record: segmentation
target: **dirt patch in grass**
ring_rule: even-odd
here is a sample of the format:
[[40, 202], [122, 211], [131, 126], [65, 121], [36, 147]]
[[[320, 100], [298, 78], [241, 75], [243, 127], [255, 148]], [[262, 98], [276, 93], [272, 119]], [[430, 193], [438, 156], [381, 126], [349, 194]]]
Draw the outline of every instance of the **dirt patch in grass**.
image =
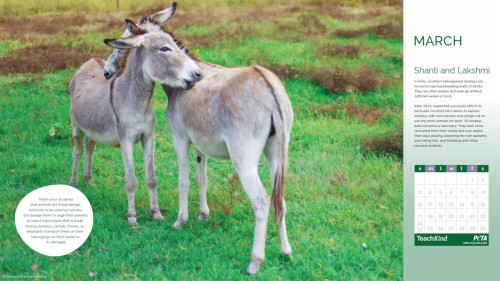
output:
[[402, 38], [403, 36], [403, 26], [400, 24], [388, 23], [384, 23], [386, 24], [377, 25], [373, 27], [371, 32], [377, 37], [386, 38]]
[[282, 65], [271, 63], [265, 56], [258, 59], [259, 63], [274, 72], [280, 79], [301, 79], [310, 80], [332, 92], [338, 94], [346, 93], [350, 90], [354, 90], [362, 94], [375, 89], [388, 86], [390, 82], [390, 78], [385, 78], [373, 70], [368, 66], [362, 67], [357, 70], [350, 70], [334, 66], [329, 68], [309, 67], [300, 70], [290, 65]]
[[[161, 11], [167, 8], [168, 6], [166, 3], [162, 5], [155, 5], [145, 8], [137, 10], [131, 13], [131, 17], [132, 16], [135, 18], [131, 20], [136, 20], [136, 18], [140, 18], [146, 16], [148, 16]], [[178, 7], [176, 13], [175, 11], [175, 16], [177, 16], [179, 12], [179, 11]]]
[[290, 65], [284, 65], [274, 64], [266, 67], [278, 76], [278, 77], [282, 78], [295, 79], [302, 78], [305, 76], [302, 72], [295, 69]]
[[[82, 14], [70, 15], [66, 14], [64, 15], [38, 16], [27, 18], [14, 18], [10, 17], [0, 18], [0, 25], [3, 30], [0, 34], [0, 40], [11, 39], [15, 39], [23, 42], [23, 47], [12, 51], [8, 55], [0, 57], [0, 75], [20, 73], [38, 73], [47, 70], [58, 70], [70, 67], [78, 67], [87, 60], [93, 57], [106, 57], [111, 52], [104, 45], [100, 46], [89, 45], [84, 42], [78, 42], [79, 35], [96, 31], [96, 28], [109, 22], [103, 14], [96, 16], [87, 16]], [[65, 46], [65, 40], [74, 38], [76, 45], [72, 43], [73, 46]]]
[[397, 156], [402, 159], [403, 157], [403, 138], [402, 129], [397, 133], [388, 133], [382, 134], [378, 136], [366, 137], [363, 138], [363, 148], [365, 152], [370, 152], [378, 154], [383, 153], [393, 154]]
[[[124, 19], [125, 18], [111, 17], [106, 20], [106, 21], [102, 23], [101, 27], [97, 31], [101, 33], [106, 33], [121, 32], [125, 31], [126, 27]], [[136, 18], [130, 19], [134, 21], [134, 23], [137, 19]]]
[[5, 39], [15, 39], [23, 41], [28, 41], [38, 34], [48, 34], [46, 35], [63, 34], [66, 36], [74, 35], [80, 32], [79, 27], [90, 24], [90, 19], [81, 13], [77, 15], [62, 15], [38, 16], [27, 18], [0, 17], [0, 25], [3, 31], [0, 38]]
[[350, 102], [345, 104], [346, 113], [351, 117], [360, 119], [364, 124], [372, 124], [384, 119], [387, 117], [387, 113], [383, 111], [383, 110], [379, 108], [367, 107], [362, 107], [356, 103]]
[[393, 6], [383, 5], [373, 5], [367, 4], [369, 5], [356, 6], [358, 5], [352, 6], [346, 6], [345, 9], [347, 10], [349, 18], [360, 19], [368, 19], [381, 16], [383, 17], [392, 16], [396, 16], [401, 14], [402, 6], [397, 5]]
[[369, 125], [380, 121], [387, 117], [387, 113], [380, 108], [376, 108], [364, 106], [361, 106], [355, 102], [347, 102], [340, 104], [336, 102], [334, 102], [324, 105], [315, 105], [310, 107], [312, 114], [316, 116], [320, 115], [324, 116], [337, 117], [344, 115], [361, 120], [365, 124]]
[[13, 54], [8, 56], [0, 57], [0, 75], [19, 73], [37, 73], [46, 70], [58, 70], [70, 67], [78, 67], [90, 58], [100, 56], [105, 57], [105, 54], [90, 54], [86, 52], [82, 52], [82, 48], [66, 47], [55, 45], [39, 45], [19, 49]]
[[338, 56], [342, 57], [355, 58], [359, 57], [360, 50], [358, 46], [348, 44], [346, 45], [340, 45], [329, 43], [315, 50], [315, 55], [319, 58], [325, 56]]
[[387, 23], [376, 25], [370, 27], [358, 29], [341, 29], [337, 30], [332, 33], [334, 35], [351, 38], [354, 37], [360, 37], [368, 33], [372, 35], [377, 38], [385, 38], [389, 39], [398, 38], [402, 38], [403, 34], [403, 28], [401, 24]]
[[349, 86], [352, 74], [346, 70], [336, 67], [327, 70], [317, 69], [312, 69], [309, 73], [311, 76], [312, 81], [324, 87], [330, 91], [334, 93], [345, 93]]
[[307, 71], [312, 81], [324, 87], [334, 93], [344, 93], [351, 89], [355, 90], [362, 93], [381, 87], [385, 84], [378, 73], [377, 73], [369, 67], [363, 67], [355, 71], [348, 70], [337, 67], [333, 67], [328, 69], [311, 69]]
[[[231, 21], [241, 15], [242, 8], [236, 8], [232, 9], [224, 8], [220, 8], [208, 10], [204, 9], [195, 9], [183, 8], [178, 6], [174, 15], [164, 26], [168, 29], [175, 29], [184, 26], [201, 26], [208, 25], [212, 23], [221, 23]], [[154, 5], [154, 6], [136, 11], [131, 14], [130, 18], [134, 20], [151, 15], [163, 10], [168, 6], [160, 5]]]
[[308, 12], [300, 14], [296, 20], [291, 16], [283, 20], [279, 17], [275, 19], [267, 19], [273, 27], [274, 31], [272, 34], [261, 34], [258, 29], [253, 32], [261, 37], [265, 37], [274, 40], [301, 41], [314, 37], [321, 37], [328, 34], [328, 28], [320, 21], [317, 10], [316, 12]]
[[299, 18], [299, 22], [300, 24], [303, 28], [305, 32], [312, 33], [326, 33], [327, 29], [325, 25], [323, 25], [316, 15], [310, 14], [302, 14]]
[[359, 92], [363, 93], [376, 88], [385, 86], [384, 81], [380, 79], [380, 74], [376, 72], [372, 69], [368, 67], [364, 67], [354, 73], [353, 77], [353, 85]]

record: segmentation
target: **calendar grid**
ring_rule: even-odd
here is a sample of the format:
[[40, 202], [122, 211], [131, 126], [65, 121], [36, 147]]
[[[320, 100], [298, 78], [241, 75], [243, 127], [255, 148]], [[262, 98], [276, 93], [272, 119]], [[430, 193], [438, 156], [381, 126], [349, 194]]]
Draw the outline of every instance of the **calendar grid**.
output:
[[415, 165], [415, 172], [415, 245], [489, 245], [489, 208], [488, 204], [489, 188], [489, 165]]

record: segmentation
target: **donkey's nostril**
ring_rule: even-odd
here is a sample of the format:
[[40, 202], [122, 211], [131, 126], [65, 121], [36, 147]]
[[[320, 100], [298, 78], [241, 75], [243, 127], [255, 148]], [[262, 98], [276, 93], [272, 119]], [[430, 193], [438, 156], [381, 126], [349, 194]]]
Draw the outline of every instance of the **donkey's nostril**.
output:
[[107, 79], [111, 78], [112, 74], [106, 71], [104, 71], [104, 75], [106, 79]]
[[203, 76], [202, 72], [200, 71], [194, 71], [192, 75], [193, 75], [193, 77], [197, 79], [201, 79]]

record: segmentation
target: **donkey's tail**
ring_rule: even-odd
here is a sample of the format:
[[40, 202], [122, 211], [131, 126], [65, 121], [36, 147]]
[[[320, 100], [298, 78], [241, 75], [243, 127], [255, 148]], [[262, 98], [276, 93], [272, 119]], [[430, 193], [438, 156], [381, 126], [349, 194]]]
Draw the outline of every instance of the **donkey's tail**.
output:
[[285, 191], [286, 175], [288, 159], [287, 150], [288, 152], [288, 140], [286, 131], [284, 126], [276, 126], [276, 130], [277, 146], [276, 144], [277, 151], [276, 168], [275, 173], [273, 176], [273, 190], [271, 199], [276, 218], [278, 225], [281, 225], [283, 218], [284, 213], [287, 210], [283, 210], [284, 205], [283, 200]]
[[293, 113], [291, 105], [285, 89], [279, 78], [270, 71], [259, 66], [253, 66], [264, 79], [273, 97], [275, 104], [271, 117], [271, 128], [270, 137], [276, 137], [276, 144], [274, 154], [275, 168], [272, 176], [273, 184], [273, 190], [271, 200], [278, 225], [281, 225], [285, 211], [284, 208], [284, 199], [286, 175], [288, 162], [288, 148], [291, 126], [293, 122]]

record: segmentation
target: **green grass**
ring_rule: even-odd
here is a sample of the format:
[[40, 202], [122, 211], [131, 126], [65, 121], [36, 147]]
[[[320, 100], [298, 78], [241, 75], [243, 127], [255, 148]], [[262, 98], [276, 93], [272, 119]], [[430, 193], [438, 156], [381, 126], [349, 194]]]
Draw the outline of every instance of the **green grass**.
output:
[[[254, 226], [252, 207], [239, 183], [231, 177], [235, 172], [230, 162], [212, 159], [208, 161], [208, 201], [211, 213], [206, 223], [197, 221], [199, 202], [194, 176], [195, 157], [191, 157], [191, 189], [189, 195], [189, 221], [181, 232], [172, 228], [177, 216], [178, 201], [177, 178], [177, 162], [165, 114], [167, 101], [159, 86], [154, 90], [153, 105], [157, 117], [156, 128], [156, 167], [159, 202], [166, 220], [162, 223], [149, 219], [149, 200], [145, 186], [142, 153], [139, 145], [134, 151], [139, 187], [135, 196], [139, 227], [129, 228], [126, 221], [127, 201], [120, 150], [98, 144], [94, 157], [94, 187], [85, 185], [80, 171], [79, 188], [88, 198], [94, 210], [94, 227], [88, 239], [75, 253], [61, 257], [47, 257], [30, 250], [16, 233], [14, 217], [17, 204], [29, 192], [41, 186], [69, 182], [72, 167], [68, 83], [76, 69], [69, 68], [58, 71], [0, 76], [0, 262], [0, 275], [40, 275], [52, 280], [179, 280], [247, 279], [244, 273], [250, 259]], [[402, 279], [403, 264], [402, 221], [403, 197], [401, 159], [392, 154], [369, 152], [364, 147], [364, 139], [398, 131], [402, 121], [402, 39], [378, 38], [370, 35], [348, 38], [331, 35], [305, 37], [301, 40], [272, 39], [273, 28], [263, 28], [233, 40], [226, 38], [195, 50], [200, 58], [213, 63], [231, 66], [253, 64], [291, 65], [300, 70], [328, 69], [334, 65], [344, 69], [371, 67], [390, 83], [363, 93], [352, 90], [337, 95], [304, 77], [283, 79], [296, 114], [291, 137], [286, 197], [288, 206], [287, 223], [290, 241], [294, 251], [292, 260], [280, 256], [277, 226], [270, 219], [266, 244], [266, 259], [259, 273], [249, 279], [276, 280], [361, 280]], [[345, 110], [335, 114], [317, 114], [314, 108], [334, 103], [342, 106], [351, 104], [384, 112], [380, 119], [368, 124]], [[333, 56], [319, 57], [314, 49], [327, 43], [355, 45], [361, 50], [358, 58]], [[63, 45], [75, 46], [82, 42], [89, 46], [101, 44], [103, 38], [120, 33], [121, 29], [98, 33], [94, 31], [79, 35], [78, 40], [62, 37], [52, 39]], [[321, 17], [321, 21], [344, 28], [365, 28], [385, 19], [381, 17], [341, 21]], [[219, 24], [207, 26], [191, 25], [177, 30], [177, 34], [205, 35], [217, 32]], [[29, 42], [8, 41], [0, 39], [1, 54], [8, 55]], [[269, 193], [271, 184], [267, 163], [263, 157], [259, 172]], [[287, 19], [295, 29], [296, 14]], [[32, 263], [40, 265], [36, 271], [31, 270]], [[57, 131], [54, 137], [49, 134], [51, 127]], [[227, 32], [242, 23], [235, 23]], [[261, 23], [261, 28], [273, 21]], [[293, 28], [291, 33], [301, 33]], [[88, 273], [98, 273], [93, 278]]]
[[[15, 40], [7, 40], [5, 41], [0, 41], [0, 57], [4, 56], [10, 53], [11, 52], [16, 50], [22, 46], [23, 46], [22, 42]], [[0, 31], [1, 33], [1, 28]]]

